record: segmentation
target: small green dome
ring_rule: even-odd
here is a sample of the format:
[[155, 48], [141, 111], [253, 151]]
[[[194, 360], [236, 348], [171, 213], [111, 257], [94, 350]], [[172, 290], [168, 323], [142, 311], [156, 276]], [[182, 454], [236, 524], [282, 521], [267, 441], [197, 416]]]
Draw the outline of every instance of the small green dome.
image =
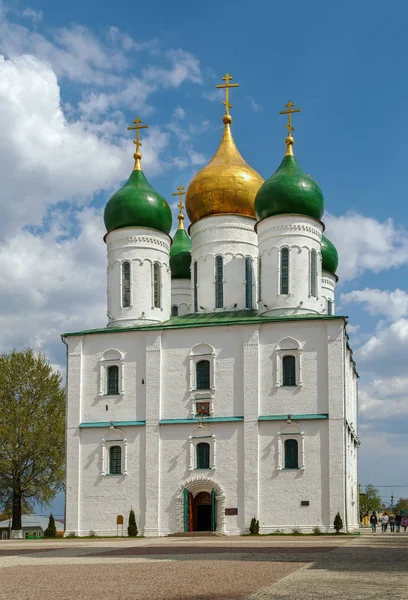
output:
[[172, 217], [170, 208], [165, 199], [151, 187], [142, 170], [134, 170], [127, 181], [122, 188], [117, 191], [109, 200], [105, 207], [104, 216], [105, 227], [108, 233], [114, 230], [125, 227], [145, 227], [161, 231], [167, 234], [170, 232], [172, 224]]
[[335, 246], [323, 235], [321, 244], [322, 260], [322, 270], [335, 274], [338, 267], [339, 259], [337, 250]]
[[275, 215], [286, 214], [299, 214], [311, 217], [320, 220], [324, 211], [324, 200], [322, 192], [316, 182], [309, 176], [304, 173], [298, 164], [294, 156], [285, 156], [278, 170], [268, 179], [263, 184], [258, 191], [255, 202], [255, 205], [258, 221]]
[[176, 231], [170, 251], [170, 259], [171, 277], [174, 279], [190, 279], [191, 277], [190, 269], [191, 259], [191, 240], [187, 232], [182, 227]]

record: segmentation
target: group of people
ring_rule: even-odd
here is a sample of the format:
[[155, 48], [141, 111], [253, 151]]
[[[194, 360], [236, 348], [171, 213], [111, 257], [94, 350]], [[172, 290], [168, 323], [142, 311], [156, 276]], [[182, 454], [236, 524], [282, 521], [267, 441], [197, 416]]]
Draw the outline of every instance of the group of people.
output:
[[376, 533], [377, 526], [380, 522], [381, 528], [383, 533], [387, 531], [389, 524], [390, 528], [390, 531], [399, 533], [402, 526], [405, 533], [408, 526], [408, 517], [402, 517], [399, 511], [395, 515], [392, 513], [388, 514], [385, 512], [377, 518], [377, 514], [373, 511], [370, 517], [370, 522], [372, 529], [372, 533]]

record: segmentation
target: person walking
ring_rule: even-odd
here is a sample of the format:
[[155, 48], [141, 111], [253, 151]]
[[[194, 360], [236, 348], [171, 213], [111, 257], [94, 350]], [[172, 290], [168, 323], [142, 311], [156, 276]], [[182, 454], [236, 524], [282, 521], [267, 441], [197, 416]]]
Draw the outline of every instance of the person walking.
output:
[[373, 511], [370, 517], [370, 522], [372, 529], [372, 533], [376, 533], [376, 528], [378, 521], [375, 511]]
[[395, 531], [395, 515], [392, 513], [390, 513], [389, 517], [390, 531], [393, 532]]
[[395, 517], [396, 532], [399, 533], [400, 531], [400, 530], [402, 519], [400, 512], [397, 512], [396, 516]]
[[405, 517], [403, 518], [401, 523], [404, 529], [404, 531], [405, 533], [408, 525], [408, 517], [403, 516]]
[[381, 518], [382, 532], [383, 533], [387, 531], [388, 521], [388, 515], [384, 512]]

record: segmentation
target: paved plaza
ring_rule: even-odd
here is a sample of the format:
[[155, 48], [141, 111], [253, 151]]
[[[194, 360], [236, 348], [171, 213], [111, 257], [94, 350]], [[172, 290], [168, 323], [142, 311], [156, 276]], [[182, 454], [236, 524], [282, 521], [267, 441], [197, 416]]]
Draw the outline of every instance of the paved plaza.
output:
[[28, 541], [2, 541], [0, 545], [0, 600], [111, 600], [117, 598], [123, 600], [145, 599], [150, 600], [313, 600], [340, 599], [345, 600], [400, 599], [408, 597], [408, 534], [371, 534], [365, 531], [361, 536], [240, 537], [88, 540]]

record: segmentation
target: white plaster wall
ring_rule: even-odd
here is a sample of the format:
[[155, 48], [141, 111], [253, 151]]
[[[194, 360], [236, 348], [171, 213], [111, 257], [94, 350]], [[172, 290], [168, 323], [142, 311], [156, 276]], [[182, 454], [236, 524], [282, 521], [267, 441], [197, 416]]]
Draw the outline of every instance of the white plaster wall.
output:
[[171, 279], [171, 306], [178, 306], [178, 315], [181, 316], [188, 313], [192, 312], [192, 300], [191, 279]]
[[[131, 227], [115, 230], [107, 234], [106, 239], [108, 258], [107, 276], [108, 326], [113, 327], [124, 327], [153, 322], [167, 321], [170, 316], [171, 288], [171, 276], [169, 262], [169, 256], [171, 240], [169, 236], [161, 232], [147, 228], [136, 228]], [[131, 307], [122, 307], [121, 264], [127, 261], [131, 263]], [[161, 266], [161, 308], [154, 307], [153, 292], [153, 266], [157, 261]]]
[[332, 300], [332, 314], [335, 315], [335, 288], [337, 281], [336, 276], [326, 271], [322, 271], [321, 288], [321, 298], [320, 311], [323, 315], [328, 313], [328, 300]]
[[[321, 313], [321, 282], [322, 278], [321, 261], [321, 241], [323, 226], [319, 221], [300, 215], [278, 215], [260, 221], [257, 225], [257, 230], [259, 246], [259, 253], [262, 263], [262, 274], [261, 293], [262, 297], [259, 301], [259, 313], [264, 314], [298, 314], [314, 312]], [[289, 248], [289, 293], [285, 295], [280, 295], [280, 250], [284, 247]], [[310, 291], [310, 254], [313, 249], [317, 252], [317, 297], [311, 296]]]
[[[195, 474], [189, 470], [189, 438], [196, 425], [159, 425], [160, 419], [190, 418], [194, 390], [189, 389], [190, 350], [198, 344], [207, 344], [213, 348], [215, 356], [215, 373], [213, 395], [215, 417], [245, 416], [244, 422], [210, 423], [216, 438], [216, 470], [208, 474], [224, 489], [226, 507], [238, 507], [238, 517], [225, 517], [225, 531], [232, 535], [248, 527], [252, 516], [259, 518], [264, 531], [299, 526], [309, 531], [314, 526], [330, 527], [339, 509], [343, 519], [347, 509], [348, 528], [353, 528], [356, 522], [356, 505], [351, 498], [356, 485], [356, 449], [347, 438], [346, 418], [356, 415], [356, 377], [345, 342], [343, 319], [321, 321], [316, 320], [168, 330], [123, 331], [68, 338], [67, 485], [66, 530], [87, 535], [90, 530], [116, 534], [115, 520], [118, 513], [127, 517], [131, 506], [135, 509], [140, 532], [146, 535], [164, 535], [174, 530], [176, 493], [185, 480]], [[279, 472], [276, 463], [277, 434], [284, 421], [257, 422], [260, 415], [311, 414], [329, 413], [329, 420], [300, 420], [305, 436], [305, 471]], [[101, 441], [105, 431], [101, 428], [78, 429], [79, 422], [135, 421], [146, 420], [146, 426], [124, 428], [128, 442], [128, 475], [121, 477], [100, 477]], [[297, 339], [302, 355], [302, 387], [288, 390], [275, 387], [274, 360], [277, 344], [285, 338]], [[110, 348], [120, 351], [125, 361], [124, 397], [98, 397], [98, 367], [101, 356]], [[300, 500], [310, 500], [310, 507], [300, 507]]]
[[257, 236], [254, 230], [255, 220], [250, 218], [237, 215], [214, 215], [202, 219], [191, 225], [190, 230], [192, 245], [191, 279], [192, 293], [192, 301], [194, 296], [194, 263], [197, 262], [198, 284], [198, 312], [215, 312], [215, 257], [221, 255], [224, 260], [224, 303], [223, 310], [239, 310], [245, 308], [245, 257], [250, 256], [253, 261], [253, 275], [252, 280], [253, 296], [253, 308], [257, 307], [257, 296], [256, 291], [258, 247]]

